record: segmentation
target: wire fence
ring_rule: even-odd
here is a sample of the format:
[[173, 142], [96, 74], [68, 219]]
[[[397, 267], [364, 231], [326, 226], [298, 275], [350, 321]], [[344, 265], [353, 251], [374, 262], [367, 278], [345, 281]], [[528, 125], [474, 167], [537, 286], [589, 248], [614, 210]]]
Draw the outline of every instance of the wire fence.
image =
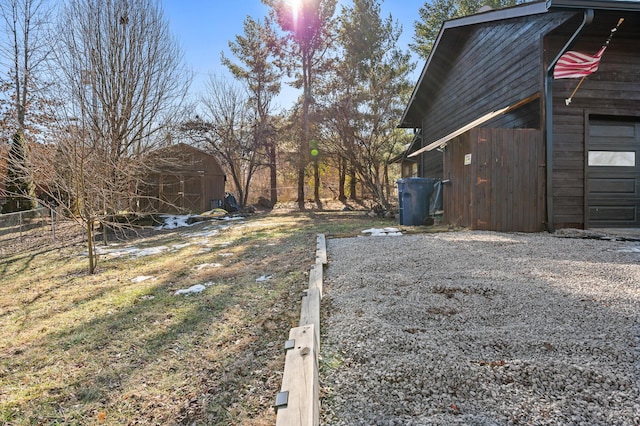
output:
[[42, 206], [36, 209], [4, 214], [0, 214], [0, 235], [17, 234], [20, 236], [26, 231], [43, 227], [49, 226], [51, 222], [50, 218], [51, 210]]

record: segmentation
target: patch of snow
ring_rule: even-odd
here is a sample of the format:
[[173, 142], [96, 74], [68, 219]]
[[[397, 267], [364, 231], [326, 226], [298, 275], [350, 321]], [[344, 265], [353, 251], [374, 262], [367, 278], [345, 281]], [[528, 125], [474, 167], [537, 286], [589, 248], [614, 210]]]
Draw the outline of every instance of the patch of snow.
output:
[[363, 233], [370, 233], [372, 237], [373, 236], [402, 236], [402, 232], [398, 231], [400, 230], [396, 228], [386, 227], [388, 228], [372, 228], [361, 231]]
[[232, 253], [220, 253], [217, 255], [224, 257], [229, 257], [235, 255]]
[[205, 290], [206, 289], [205, 285], [199, 284], [197, 284], [186, 289], [182, 289], [178, 290], [173, 295], [192, 294], [199, 293]]
[[161, 215], [160, 217], [164, 219], [164, 223], [155, 229], [175, 229], [181, 227], [188, 227], [193, 225], [188, 224], [188, 220], [190, 217], [190, 215]]
[[263, 275], [255, 279], [257, 280], [254, 281], [259, 282], [265, 282], [273, 278], [273, 274], [269, 275]]
[[198, 270], [201, 270], [207, 268], [218, 268], [223, 266], [222, 264], [218, 263], [204, 263], [206, 264], [201, 264], [196, 266], [197, 271]]
[[[142, 257], [161, 253], [169, 249], [167, 246], [152, 247], [145, 249], [141, 249], [135, 246], [131, 247], [123, 248], [106, 248], [99, 246], [96, 249], [96, 254], [103, 256], [107, 256], [112, 258], [116, 258], [125, 256], [129, 256]], [[86, 251], [82, 253], [83, 256], [87, 256], [88, 252]]]
[[143, 257], [162, 253], [164, 251], [168, 250], [168, 247], [163, 245], [163, 246], [152, 247], [145, 249], [140, 250], [137, 252], [131, 254], [135, 255], [137, 257]]
[[181, 250], [179, 249], [185, 248], [191, 245], [191, 243], [185, 243], [181, 244], [176, 244], [171, 246], [171, 249], [174, 250]]
[[214, 236], [218, 234], [220, 230], [216, 229], [205, 229], [205, 230], [198, 232], [187, 233], [183, 234], [185, 237], [192, 238], [209, 238]]
[[151, 279], [155, 279], [155, 277], [151, 276], [140, 276], [133, 278], [131, 281], [135, 283], [138, 283], [146, 281]]
[[[95, 249], [96, 254], [103, 256], [115, 257], [119, 257], [129, 255], [139, 250], [135, 247], [125, 248], [105, 248], [101, 246], [97, 246]], [[88, 256], [88, 251], [85, 251], [81, 254], [84, 256]]]

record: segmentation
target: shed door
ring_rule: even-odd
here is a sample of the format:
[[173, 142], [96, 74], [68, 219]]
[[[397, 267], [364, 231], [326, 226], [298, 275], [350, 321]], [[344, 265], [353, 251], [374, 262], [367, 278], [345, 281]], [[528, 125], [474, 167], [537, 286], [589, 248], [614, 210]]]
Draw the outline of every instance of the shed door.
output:
[[640, 226], [640, 121], [627, 119], [591, 117], [589, 124], [589, 147], [587, 161], [588, 207], [588, 227], [627, 227]]

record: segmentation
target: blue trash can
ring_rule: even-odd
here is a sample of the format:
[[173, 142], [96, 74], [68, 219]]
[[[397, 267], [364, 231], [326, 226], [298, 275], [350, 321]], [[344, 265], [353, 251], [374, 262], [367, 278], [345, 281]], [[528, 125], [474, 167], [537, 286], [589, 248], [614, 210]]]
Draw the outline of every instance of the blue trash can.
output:
[[399, 207], [399, 225], [416, 226], [423, 225], [425, 219], [429, 217], [430, 199], [434, 189], [434, 185], [438, 179], [410, 177], [397, 180], [398, 189]]

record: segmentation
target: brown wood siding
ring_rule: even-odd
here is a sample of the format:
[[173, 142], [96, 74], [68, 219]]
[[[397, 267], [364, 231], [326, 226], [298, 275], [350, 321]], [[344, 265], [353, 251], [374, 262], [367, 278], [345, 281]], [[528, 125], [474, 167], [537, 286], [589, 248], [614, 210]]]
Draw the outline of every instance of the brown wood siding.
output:
[[[544, 196], [545, 178], [544, 158], [545, 154], [542, 131], [537, 129], [497, 129], [481, 128], [472, 130], [449, 142], [445, 152], [444, 170], [445, 176], [450, 182], [444, 186], [444, 201], [445, 219], [448, 223], [479, 230], [538, 232], [544, 230], [545, 200]], [[464, 165], [465, 154], [471, 154], [471, 164]]]
[[[587, 77], [568, 106], [565, 102], [578, 83], [580, 79], [565, 79], [555, 80], [553, 84], [553, 221], [556, 228], [569, 227], [583, 228], [586, 224], [585, 207], [589, 204], [585, 197], [585, 154], [587, 121], [590, 114], [614, 115], [633, 115], [640, 116], [640, 48], [640, 17], [629, 14], [597, 12], [593, 23], [584, 29], [571, 50], [594, 54], [602, 45], [620, 16], [624, 16], [625, 20], [604, 54], [597, 72]], [[548, 38], [549, 56], [555, 55], [564, 44], [576, 26], [565, 26]]]
[[[466, 33], [466, 41], [452, 48], [451, 56], [455, 59], [455, 63], [437, 63], [433, 66], [448, 67], [448, 73], [443, 73], [440, 81], [432, 83], [432, 87], [424, 96], [431, 107], [426, 112], [422, 123], [423, 141], [425, 145], [446, 135], [489, 112], [515, 103], [531, 95], [542, 91], [542, 68], [541, 35], [555, 27], [572, 15], [564, 12], [546, 14], [494, 22], [453, 30]], [[516, 127], [517, 122], [527, 125], [533, 121], [539, 120], [539, 107], [536, 116], [523, 119], [516, 114], [502, 118], [512, 123], [490, 123], [494, 127]]]
[[470, 168], [464, 165], [464, 156], [471, 152], [470, 132], [467, 132], [448, 142], [444, 154], [444, 171], [443, 198], [444, 218], [446, 223], [456, 226], [460, 226], [469, 228], [472, 227], [472, 218], [470, 213], [471, 197], [473, 189], [471, 185]]
[[441, 179], [443, 175], [443, 156], [442, 152], [437, 150], [432, 150], [424, 153], [419, 157], [421, 162], [421, 167], [419, 171], [419, 176], [429, 178], [436, 178]]
[[541, 103], [539, 98], [537, 100], [530, 102], [519, 108], [506, 114], [502, 114], [481, 127], [498, 128], [520, 128], [539, 129], [541, 126]]
[[165, 213], [200, 213], [211, 209], [213, 200], [223, 200], [225, 192], [225, 176], [217, 160], [210, 154], [184, 144], [178, 144], [155, 152], [154, 154], [159, 158], [156, 162], [155, 169], [147, 178], [147, 184], [144, 192], [146, 203], [146, 208]]

